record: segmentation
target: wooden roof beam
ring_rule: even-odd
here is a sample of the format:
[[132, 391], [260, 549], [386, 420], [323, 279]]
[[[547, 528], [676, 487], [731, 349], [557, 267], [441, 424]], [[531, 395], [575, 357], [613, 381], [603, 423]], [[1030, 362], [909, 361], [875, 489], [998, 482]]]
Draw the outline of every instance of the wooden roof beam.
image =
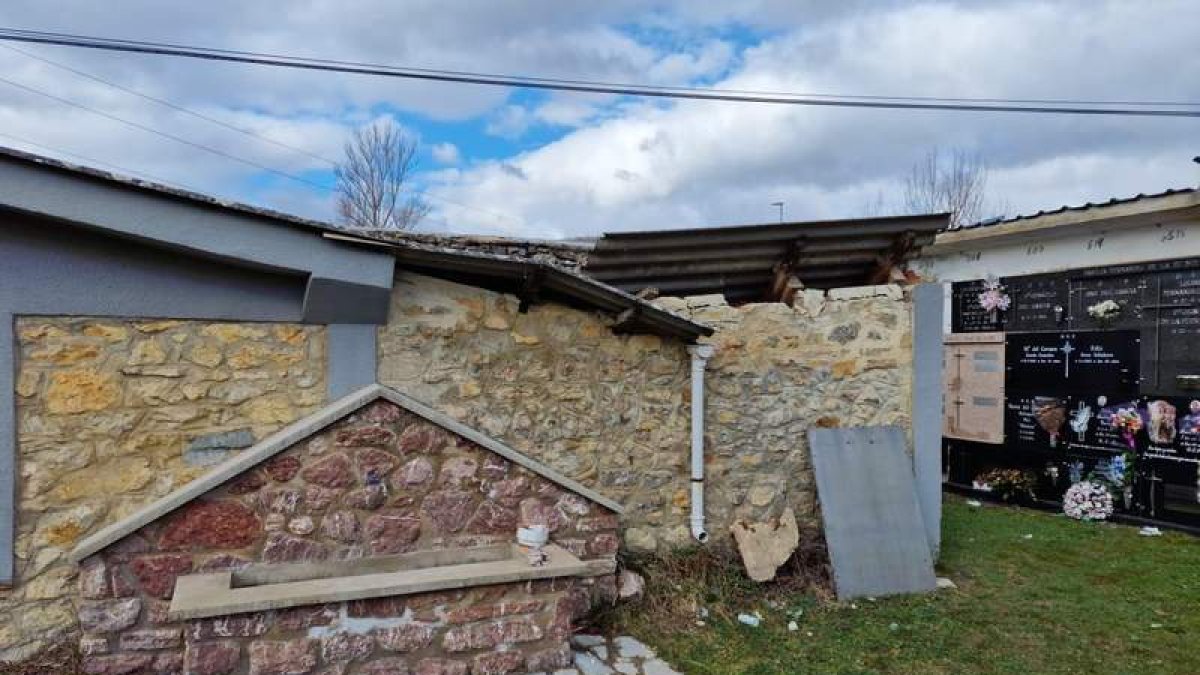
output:
[[913, 251], [915, 247], [916, 233], [910, 230], [899, 234], [886, 252], [877, 258], [876, 266], [865, 281], [869, 285], [885, 283], [890, 280], [893, 271], [898, 265], [902, 264]]

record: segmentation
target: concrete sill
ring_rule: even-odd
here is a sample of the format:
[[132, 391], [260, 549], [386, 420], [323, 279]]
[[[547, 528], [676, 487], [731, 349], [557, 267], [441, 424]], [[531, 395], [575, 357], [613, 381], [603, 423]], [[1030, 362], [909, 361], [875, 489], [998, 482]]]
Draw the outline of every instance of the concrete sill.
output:
[[[177, 579], [168, 615], [171, 621], [203, 618], [300, 606], [412, 594], [477, 586], [570, 576], [589, 577], [612, 573], [616, 569], [614, 560], [582, 561], [561, 547], [552, 544], [545, 547], [549, 560], [541, 567], [531, 567], [515, 546], [421, 552], [384, 558], [294, 565], [259, 565], [237, 572], [186, 575]], [[499, 559], [489, 559], [504, 551], [508, 553]]]

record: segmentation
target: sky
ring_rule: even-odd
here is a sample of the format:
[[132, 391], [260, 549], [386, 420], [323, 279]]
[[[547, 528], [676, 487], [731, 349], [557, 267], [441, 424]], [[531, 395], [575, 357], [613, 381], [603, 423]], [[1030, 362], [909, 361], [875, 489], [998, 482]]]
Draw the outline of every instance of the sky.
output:
[[[0, 144], [323, 220], [336, 220], [333, 167], [354, 128], [390, 117], [421, 144], [415, 182], [433, 208], [419, 230], [538, 238], [590, 237], [604, 232], [773, 222], [782, 200], [788, 221], [904, 213], [903, 182], [912, 165], [935, 148], [976, 154], [989, 166], [987, 216], [1006, 215], [1200, 184], [1200, 119], [1089, 117], [825, 108], [643, 99], [366, 77], [0, 42]], [[908, 2], [885, 0], [643, 0], [571, 1], [337, 0], [162, 2], [155, 0], [6, 0], [0, 7], [0, 26], [428, 68], [633, 83], [826, 94], [1200, 102], [1200, 3], [1193, 0], [1053, 0]], [[248, 136], [78, 74], [91, 75], [258, 134]], [[188, 142], [174, 141], [138, 127], [157, 129]]]

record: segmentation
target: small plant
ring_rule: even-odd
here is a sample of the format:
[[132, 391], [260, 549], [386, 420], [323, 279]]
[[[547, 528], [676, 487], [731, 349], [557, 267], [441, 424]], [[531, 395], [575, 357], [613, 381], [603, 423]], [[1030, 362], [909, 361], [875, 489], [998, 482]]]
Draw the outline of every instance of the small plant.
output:
[[1103, 322], [1111, 320], [1120, 315], [1123, 309], [1122, 305], [1114, 300], [1108, 299], [1086, 307], [1088, 315], [1097, 320]]
[[980, 306], [991, 315], [994, 317], [997, 311], [1004, 311], [1008, 310], [1011, 304], [1011, 300], [1005, 289], [998, 280], [990, 279], [984, 282], [984, 290], [979, 294], [978, 299]]
[[1101, 483], [1088, 480], [1073, 484], [1066, 492], [1063, 499], [1063, 510], [1066, 515], [1074, 519], [1090, 521], [1099, 520], [1106, 520], [1113, 512], [1113, 496], [1107, 487]]
[[975, 484], [987, 486], [988, 490], [995, 493], [1004, 501], [1012, 501], [1022, 498], [1034, 498], [1033, 490], [1036, 484], [1036, 476], [1033, 472], [1014, 469], [993, 469], [978, 476], [975, 480]]

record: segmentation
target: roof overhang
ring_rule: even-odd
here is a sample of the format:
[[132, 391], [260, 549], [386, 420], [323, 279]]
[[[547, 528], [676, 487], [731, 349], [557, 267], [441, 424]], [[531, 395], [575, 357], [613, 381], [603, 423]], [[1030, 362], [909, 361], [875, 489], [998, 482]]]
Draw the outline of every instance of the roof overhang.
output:
[[47, 219], [229, 265], [302, 277], [306, 286], [302, 320], [311, 323], [386, 323], [395, 259], [379, 252], [333, 241], [320, 236], [331, 229], [316, 223], [269, 211], [15, 151], [0, 148], [0, 209]]
[[918, 254], [948, 222], [948, 214], [787, 223], [698, 229], [604, 234], [589, 255], [585, 273], [629, 293], [653, 288], [663, 295], [690, 295], [721, 293], [731, 302], [779, 300], [799, 287], [824, 289], [887, 282], [891, 272]]
[[1020, 217], [988, 225], [978, 225], [939, 233], [933, 244], [926, 249], [926, 255], [938, 255], [956, 252], [965, 249], [1004, 243], [1018, 243], [1076, 234], [1107, 231], [1200, 218], [1200, 190], [1178, 190], [1156, 195], [1143, 196], [1097, 204], [1088, 204], [1077, 207], [1063, 207], [1055, 211]]
[[357, 243], [390, 251], [395, 258], [398, 268], [438, 278], [514, 295], [520, 300], [522, 311], [535, 303], [553, 301], [583, 309], [599, 311], [614, 315], [613, 331], [630, 333], [649, 333], [691, 342], [713, 333], [713, 329], [657, 307], [642, 299], [589, 277], [540, 260], [443, 248], [409, 241], [388, 241], [359, 237], [351, 233], [325, 233], [326, 238]]

